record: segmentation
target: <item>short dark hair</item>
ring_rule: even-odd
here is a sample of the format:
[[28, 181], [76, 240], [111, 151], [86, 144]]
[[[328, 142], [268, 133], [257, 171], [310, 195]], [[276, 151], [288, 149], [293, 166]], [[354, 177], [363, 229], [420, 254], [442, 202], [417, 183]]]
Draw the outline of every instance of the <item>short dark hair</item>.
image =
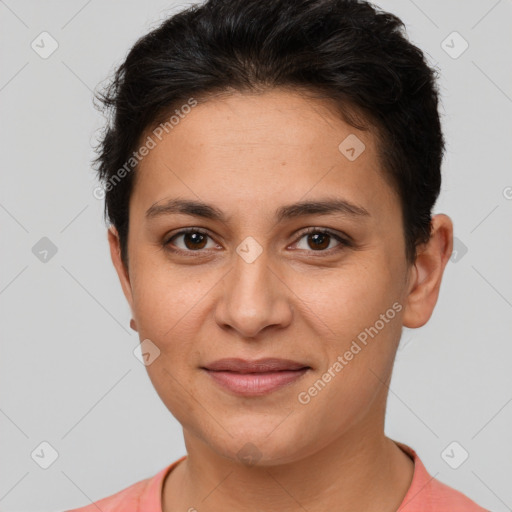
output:
[[331, 101], [339, 115], [352, 126], [365, 131], [374, 125], [379, 158], [386, 177], [400, 197], [407, 259], [414, 262], [417, 245], [429, 240], [431, 229], [431, 211], [439, 194], [444, 143], [438, 111], [437, 71], [428, 65], [422, 51], [406, 39], [404, 23], [398, 18], [365, 1], [355, 0], [208, 0], [203, 4], [193, 5], [165, 20], [160, 26], [138, 40], [103, 91], [97, 93], [98, 105], [109, 119], [98, 144], [96, 163], [99, 178], [105, 190], [105, 217], [119, 232], [122, 259], [127, 265], [128, 209], [136, 168], [135, 161], [131, 162], [134, 172], [123, 172], [123, 178], [113, 183], [116, 173], [128, 162], [146, 130], [164, 120], [176, 107], [187, 103], [191, 97], [205, 102], [214, 95], [235, 92], [261, 92], [278, 87], [308, 92]]

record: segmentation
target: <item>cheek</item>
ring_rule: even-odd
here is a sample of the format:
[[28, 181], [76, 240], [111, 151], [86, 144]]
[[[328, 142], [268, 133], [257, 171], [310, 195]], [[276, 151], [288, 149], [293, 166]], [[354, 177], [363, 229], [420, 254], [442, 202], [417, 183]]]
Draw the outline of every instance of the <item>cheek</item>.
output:
[[198, 280], [174, 269], [166, 268], [149, 271], [147, 266], [143, 271], [138, 272], [133, 284], [134, 307], [140, 339], [148, 339], [158, 347], [159, 355], [146, 369], [154, 387], [162, 401], [177, 419], [184, 425], [195, 428], [191, 418], [200, 417], [204, 414], [196, 400], [190, 398], [200, 396], [201, 390], [195, 388], [195, 363], [200, 360], [198, 342], [201, 338], [200, 331], [203, 324], [202, 309], [202, 301], [213, 283], [208, 286], [207, 280]]
[[[161, 261], [153, 262], [148, 258], [145, 264], [140, 259], [140, 264], [135, 264], [132, 280], [133, 302], [139, 328], [158, 339], [164, 344], [173, 337], [175, 332], [193, 331], [198, 329], [197, 319], [201, 309], [203, 301], [215, 284], [215, 275], [199, 270], [200, 266], [184, 268], [180, 268]], [[160, 257], [153, 259], [164, 260]]]
[[361, 319], [354, 323], [349, 316], [345, 317], [348, 325], [338, 324], [337, 332], [343, 331], [349, 334], [340, 336], [328, 348], [326, 361], [299, 390], [302, 394], [296, 397], [298, 410], [308, 417], [316, 419], [311, 425], [312, 429], [317, 431], [317, 435], [326, 438], [334, 438], [342, 431], [347, 430], [366, 416], [371, 409], [375, 413], [375, 403], [384, 404], [387, 393], [387, 383], [392, 369], [401, 327], [399, 316], [393, 315], [394, 311], [387, 318], [387, 323], [370, 315], [365, 327], [360, 328]]
[[[301, 279], [302, 286], [296, 287], [297, 293], [314, 313], [309, 316], [312, 328], [316, 332], [320, 348], [323, 352], [322, 365], [302, 388], [308, 395], [316, 414], [321, 414], [327, 422], [336, 418], [341, 421], [349, 411], [349, 417], [353, 417], [368, 407], [382, 386], [380, 379], [385, 380], [391, 370], [401, 331], [401, 311], [399, 279], [386, 268], [374, 262], [364, 266], [338, 269], [325, 279], [315, 280], [310, 277]], [[337, 403], [335, 409], [325, 405], [329, 403]], [[306, 286], [314, 281], [315, 287]], [[307, 389], [313, 385], [310, 395]]]
[[[378, 261], [371, 261], [344, 265], [329, 271], [311, 272], [300, 275], [289, 275], [287, 279], [290, 287], [304, 305], [302, 309], [305, 318], [309, 318], [318, 334], [332, 340], [338, 340], [336, 348], [341, 348], [365, 329], [373, 325], [401, 296], [400, 281], [392, 271], [389, 262], [384, 265]], [[392, 311], [394, 318], [397, 311]]]

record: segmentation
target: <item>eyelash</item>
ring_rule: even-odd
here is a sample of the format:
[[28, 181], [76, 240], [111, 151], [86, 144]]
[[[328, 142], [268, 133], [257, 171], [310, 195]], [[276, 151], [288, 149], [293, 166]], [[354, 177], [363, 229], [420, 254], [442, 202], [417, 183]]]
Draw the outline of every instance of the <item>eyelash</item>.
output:
[[[340, 243], [337, 246], [327, 249], [315, 251], [311, 249], [306, 251], [313, 253], [324, 253], [331, 254], [336, 251], [341, 250], [345, 247], [352, 247], [353, 245], [351, 241], [328, 229], [324, 228], [319, 228], [311, 227], [301, 232], [298, 239], [294, 244], [298, 243], [303, 237], [312, 234], [317, 234], [328, 235]], [[183, 235], [190, 233], [197, 233], [208, 237], [212, 239], [208, 232], [200, 228], [190, 227], [192, 228], [186, 228], [171, 236], [164, 241], [163, 246], [166, 250], [179, 254], [193, 255], [193, 253], [198, 253], [194, 256], [201, 256], [205, 249], [191, 250], [176, 249], [171, 247], [171, 241]]]

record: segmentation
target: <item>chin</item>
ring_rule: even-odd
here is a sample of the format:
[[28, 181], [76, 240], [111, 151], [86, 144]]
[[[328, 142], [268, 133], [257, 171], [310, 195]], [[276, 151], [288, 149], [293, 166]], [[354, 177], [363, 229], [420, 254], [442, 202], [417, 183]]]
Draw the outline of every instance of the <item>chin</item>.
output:
[[243, 427], [225, 422], [222, 426], [227, 430], [217, 431], [220, 435], [207, 439], [203, 433], [202, 438], [216, 453], [228, 459], [246, 466], [275, 466], [292, 462], [306, 455], [308, 451], [314, 451], [312, 447], [308, 450], [307, 443], [303, 433], [305, 429], [297, 429], [283, 428], [279, 424], [283, 419], [271, 423], [265, 419], [258, 420], [247, 417], [242, 422], [245, 422]]

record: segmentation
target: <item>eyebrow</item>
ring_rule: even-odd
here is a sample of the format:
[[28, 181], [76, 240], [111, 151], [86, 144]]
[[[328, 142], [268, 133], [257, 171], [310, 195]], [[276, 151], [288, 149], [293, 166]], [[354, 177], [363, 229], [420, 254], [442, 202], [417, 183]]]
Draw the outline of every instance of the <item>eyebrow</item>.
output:
[[[277, 209], [275, 215], [277, 222], [308, 215], [318, 215], [341, 214], [349, 217], [358, 218], [370, 217], [370, 213], [363, 207], [338, 198], [327, 198], [313, 201], [304, 201], [284, 206]], [[154, 204], [147, 210], [145, 216], [149, 219], [164, 215], [177, 214], [183, 214], [227, 223], [227, 219], [221, 210], [213, 206], [200, 201], [181, 199], [171, 199], [161, 204]]]

